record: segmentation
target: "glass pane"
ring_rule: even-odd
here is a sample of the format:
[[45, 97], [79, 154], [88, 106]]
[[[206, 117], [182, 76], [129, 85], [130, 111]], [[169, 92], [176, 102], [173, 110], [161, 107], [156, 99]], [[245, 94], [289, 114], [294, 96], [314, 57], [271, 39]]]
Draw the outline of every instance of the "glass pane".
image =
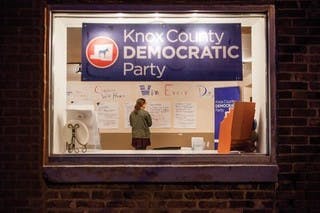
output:
[[[253, 135], [242, 141], [233, 140], [231, 149], [235, 151], [248, 151], [247, 147], [235, 146], [248, 141], [256, 147], [248, 150], [253, 153], [267, 153], [267, 93], [266, 36], [265, 16], [258, 14], [237, 15], [197, 14], [114, 14], [110, 13], [102, 14], [78, 14], [57, 13], [53, 15], [52, 26], [52, 42], [51, 93], [52, 97], [50, 122], [52, 127], [50, 153], [55, 154], [83, 153], [92, 154], [98, 153], [113, 154], [187, 154], [217, 154], [219, 136], [217, 128], [234, 101], [249, 102], [255, 102], [254, 121], [250, 121], [254, 127]], [[227, 33], [223, 31], [208, 31], [204, 34], [199, 31], [193, 35], [188, 34], [186, 29], [178, 32], [178, 27], [201, 26], [229, 26], [240, 25], [242, 75], [242, 79], [218, 80], [187, 80], [167, 79], [158, 81], [148, 80], [96, 80], [84, 81], [84, 73], [88, 68], [83, 63], [86, 50], [84, 46], [83, 29], [87, 23], [111, 28], [132, 27], [127, 32], [126, 38], [131, 41], [135, 39], [151, 42], [157, 39], [163, 40], [163, 32], [172, 32], [170, 40], [179, 39], [182, 57], [193, 57], [193, 60], [184, 60], [185, 64], [177, 61], [170, 64], [173, 70], [177, 64], [198, 69], [193, 63], [199, 63], [199, 67], [210, 72], [216, 68], [200, 61], [203, 56], [220, 62], [225, 66], [230, 66], [222, 60], [227, 55], [236, 58], [235, 49], [224, 49], [219, 43], [223, 42]], [[145, 150], [135, 150], [132, 144], [132, 131], [129, 122], [129, 117], [138, 98], [143, 98], [147, 101], [146, 110], [150, 113], [153, 123], [150, 129], [151, 133], [151, 145]], [[137, 61], [124, 64], [122, 69], [112, 70], [127, 75], [152, 75], [161, 79], [166, 67], [157, 65], [157, 60], [145, 60], [143, 65]], [[165, 30], [150, 35], [147, 30], [140, 34], [134, 34], [133, 27], [169, 27]], [[192, 38], [198, 41], [202, 39], [210, 43], [209, 51], [196, 52], [197, 47], [203, 45], [198, 43], [191, 43]], [[97, 49], [91, 53], [99, 58], [101, 53], [108, 60], [106, 52], [102, 52]], [[140, 57], [147, 57], [146, 49], [140, 47]], [[109, 70], [95, 68], [95, 72], [102, 75]], [[118, 45], [120, 57], [124, 55], [125, 48]], [[169, 52], [162, 53], [162, 57], [169, 57]], [[221, 91], [222, 97], [218, 100], [217, 93]], [[110, 46], [100, 45], [101, 50]], [[125, 54], [133, 54], [129, 49]], [[139, 48], [137, 44], [135, 51]]]

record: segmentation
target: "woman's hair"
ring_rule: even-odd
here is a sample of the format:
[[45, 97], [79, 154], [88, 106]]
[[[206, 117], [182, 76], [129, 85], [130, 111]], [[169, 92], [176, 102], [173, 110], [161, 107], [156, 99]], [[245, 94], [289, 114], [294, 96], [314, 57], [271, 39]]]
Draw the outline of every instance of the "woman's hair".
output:
[[134, 112], [137, 113], [138, 113], [138, 112], [141, 108], [146, 102], [147, 101], [143, 98], [140, 98], [138, 99], [137, 100], [134, 108]]

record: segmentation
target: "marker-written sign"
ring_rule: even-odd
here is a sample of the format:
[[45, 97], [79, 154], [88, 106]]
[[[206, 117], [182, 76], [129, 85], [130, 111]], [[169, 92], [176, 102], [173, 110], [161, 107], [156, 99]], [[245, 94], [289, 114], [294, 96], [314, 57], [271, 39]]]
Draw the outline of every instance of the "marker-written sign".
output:
[[82, 27], [82, 80], [122, 81], [207, 81], [242, 80], [241, 25], [237, 23], [231, 24], [227, 23], [221, 24], [203, 24], [199, 23], [195, 24], [100, 24], [84, 23]]

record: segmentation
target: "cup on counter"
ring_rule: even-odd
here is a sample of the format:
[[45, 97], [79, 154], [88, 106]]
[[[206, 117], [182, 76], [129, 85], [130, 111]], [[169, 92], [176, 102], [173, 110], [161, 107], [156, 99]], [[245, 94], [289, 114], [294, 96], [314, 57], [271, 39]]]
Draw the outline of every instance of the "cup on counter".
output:
[[193, 137], [192, 136], [191, 141], [192, 150], [199, 151], [200, 151], [205, 149], [205, 145], [204, 138], [202, 137]]

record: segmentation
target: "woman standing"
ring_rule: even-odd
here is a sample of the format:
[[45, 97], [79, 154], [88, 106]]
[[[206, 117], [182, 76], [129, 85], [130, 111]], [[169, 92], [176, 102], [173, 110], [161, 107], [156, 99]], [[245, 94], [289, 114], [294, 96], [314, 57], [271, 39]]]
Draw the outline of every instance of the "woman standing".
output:
[[132, 128], [132, 145], [136, 150], [146, 149], [147, 146], [151, 145], [150, 138], [150, 131], [149, 126], [150, 128], [152, 124], [152, 120], [151, 116], [148, 111], [145, 110], [146, 102], [146, 100], [142, 98], [138, 98], [136, 102], [134, 109], [131, 113], [129, 118], [130, 124]]

